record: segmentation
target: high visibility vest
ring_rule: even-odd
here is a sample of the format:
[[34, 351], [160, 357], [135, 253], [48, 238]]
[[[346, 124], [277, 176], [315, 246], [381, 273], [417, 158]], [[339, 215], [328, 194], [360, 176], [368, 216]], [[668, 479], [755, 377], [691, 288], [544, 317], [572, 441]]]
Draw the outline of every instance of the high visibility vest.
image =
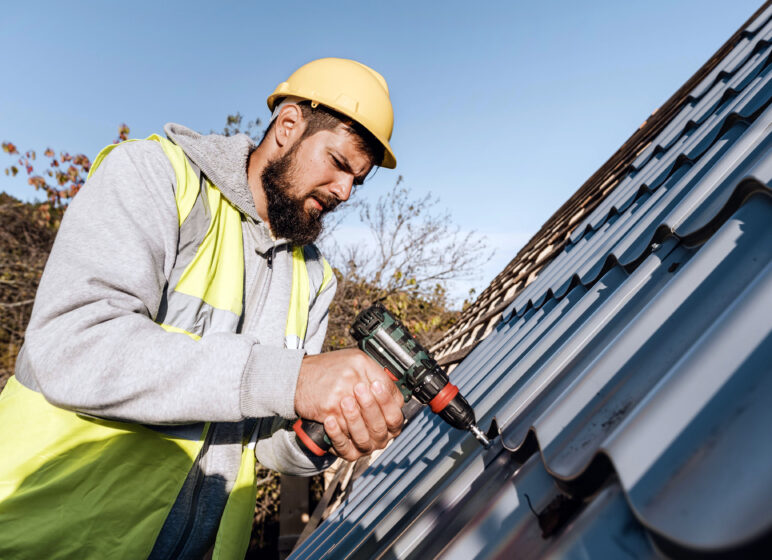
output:
[[[54, 407], [41, 395], [11, 378], [0, 396], [0, 546], [0, 558], [147, 558], [194, 462], [201, 451], [211, 426], [202, 424], [195, 434], [182, 437], [178, 431], [101, 419]], [[206, 177], [200, 177], [179, 146], [154, 134], [147, 139], [159, 142], [175, 170], [180, 239], [177, 261], [169, 280], [156, 321], [166, 331], [183, 333], [196, 340], [212, 332], [236, 332], [243, 312], [244, 266], [241, 214]], [[219, 525], [214, 552], [214, 559], [243, 558], [248, 545], [255, 502], [255, 437], [243, 440], [242, 463]], [[307, 326], [310, 303], [332, 279], [332, 270], [323, 258], [306, 259], [306, 253], [315, 247], [293, 247], [293, 280], [285, 336], [286, 347], [302, 348]], [[109, 145], [95, 159], [91, 174], [114, 147]]]

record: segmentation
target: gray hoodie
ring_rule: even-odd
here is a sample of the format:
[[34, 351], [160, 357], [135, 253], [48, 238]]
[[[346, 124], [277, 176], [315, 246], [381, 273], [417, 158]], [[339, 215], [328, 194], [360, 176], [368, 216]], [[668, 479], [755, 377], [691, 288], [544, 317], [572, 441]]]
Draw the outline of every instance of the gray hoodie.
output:
[[[264, 466], [288, 474], [310, 475], [322, 471], [332, 460], [311, 457], [299, 449], [291, 432], [278, 428], [277, 419], [294, 417], [294, 394], [303, 351], [283, 348], [292, 272], [291, 247], [285, 240], [274, 240], [257, 215], [246, 177], [247, 158], [254, 145], [247, 136], [202, 136], [180, 125], [168, 124], [164, 131], [241, 212], [245, 259], [244, 314], [240, 333], [213, 333], [196, 342], [185, 335], [166, 332], [153, 322], [176, 257], [179, 229], [174, 192], [176, 175], [158, 142], [133, 141], [114, 148], [68, 208], [43, 275], [16, 370], [18, 380], [60, 407], [105, 418], [160, 426], [163, 431], [185, 430], [187, 424], [214, 421], [208, 442], [180, 494], [156, 544], [152, 557], [199, 558], [212, 542], [225, 501], [238, 473], [242, 437], [256, 426], [262, 436], [256, 447], [257, 460]], [[328, 307], [336, 290], [334, 281], [312, 303], [304, 352], [319, 353], [325, 335]]]

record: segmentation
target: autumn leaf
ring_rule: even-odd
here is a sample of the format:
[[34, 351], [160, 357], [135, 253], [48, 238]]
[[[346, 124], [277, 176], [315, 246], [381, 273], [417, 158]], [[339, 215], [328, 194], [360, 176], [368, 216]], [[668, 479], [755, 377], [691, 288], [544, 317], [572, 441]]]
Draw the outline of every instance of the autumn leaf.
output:
[[33, 176], [28, 179], [28, 183], [37, 189], [42, 189], [46, 187], [47, 185], [43, 177], [39, 176]]
[[[7, 176], [16, 175], [23, 169], [28, 173], [28, 184], [38, 190], [42, 190], [47, 201], [39, 210], [40, 223], [50, 227], [57, 227], [61, 216], [71, 200], [79, 191], [85, 183], [87, 175], [91, 168], [91, 160], [84, 154], [71, 155], [67, 152], [59, 152], [58, 160], [54, 148], [48, 147], [41, 153], [48, 159], [47, 169], [40, 170], [40, 174], [35, 174], [34, 164], [37, 154], [35, 150], [30, 150], [20, 153], [16, 145], [10, 142], [2, 142], [2, 149], [6, 154], [19, 158], [16, 164], [3, 170]], [[118, 127], [119, 141], [128, 139], [129, 127], [124, 123]], [[43, 176], [51, 177], [53, 181], [50, 185]], [[70, 165], [64, 166], [68, 161]]]
[[70, 181], [75, 182], [77, 179], [79, 174], [79, 170], [74, 166], [72, 165], [68, 168], [67, 172], [67, 176]]
[[80, 166], [84, 171], [89, 172], [91, 165], [91, 163], [89, 158], [83, 154], [80, 154], [73, 157], [72, 160], [74, 164]]
[[117, 144], [128, 139], [128, 137], [130, 130], [128, 126], [124, 123], [119, 126], [118, 133], [118, 138], [112, 143]]

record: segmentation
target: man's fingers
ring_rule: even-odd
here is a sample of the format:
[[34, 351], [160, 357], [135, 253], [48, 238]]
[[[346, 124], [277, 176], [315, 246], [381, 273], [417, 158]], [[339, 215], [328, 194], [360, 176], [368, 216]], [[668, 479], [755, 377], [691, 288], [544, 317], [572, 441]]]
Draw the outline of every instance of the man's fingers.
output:
[[367, 384], [360, 383], [355, 386], [355, 393], [362, 416], [369, 430], [369, 434], [371, 439], [377, 448], [384, 447], [389, 438], [388, 427], [380, 406], [378, 402], [376, 401]]
[[397, 385], [387, 370], [383, 368], [385, 376], [378, 380], [386, 390], [386, 394], [389, 395], [399, 409], [405, 404], [404, 398]]
[[404, 420], [401, 410], [404, 400], [398, 388], [387, 371], [365, 353], [357, 349], [346, 349], [319, 355], [304, 357], [298, 379], [295, 397], [295, 410], [299, 417], [325, 422], [325, 428], [337, 454], [347, 460], [354, 460], [377, 449], [384, 448], [390, 439], [400, 433]]
[[353, 460], [357, 458], [358, 454], [350, 440], [341, 428], [334, 416], [328, 416], [324, 422], [324, 428], [337, 454], [341, 457], [347, 460]]
[[396, 397], [402, 398], [399, 390], [393, 380], [393, 375], [385, 368], [379, 364], [372, 358], [363, 352], [361, 353], [364, 359], [363, 364], [366, 366], [364, 370], [367, 378], [371, 384], [376, 381], [382, 381], [387, 388], [389, 392]]
[[361, 382], [368, 386], [378, 380], [401, 408], [404, 400], [389, 374], [374, 360], [360, 349], [346, 349], [317, 355], [307, 355], [302, 360], [295, 391], [295, 412], [299, 417], [322, 422], [329, 415], [335, 416], [344, 431], [346, 427], [340, 412], [340, 403], [345, 397], [355, 395], [354, 387]]
[[385, 421], [390, 436], [394, 437], [400, 433], [404, 422], [404, 417], [401, 410], [401, 405], [396, 404], [395, 401], [389, 393], [383, 386], [381, 382], [377, 381], [371, 385], [373, 394], [380, 407], [382, 415]]
[[346, 422], [350, 438], [357, 449], [364, 453], [369, 453], [372, 449], [370, 434], [367, 426], [355, 399], [349, 396], [344, 398], [341, 402], [341, 411]]

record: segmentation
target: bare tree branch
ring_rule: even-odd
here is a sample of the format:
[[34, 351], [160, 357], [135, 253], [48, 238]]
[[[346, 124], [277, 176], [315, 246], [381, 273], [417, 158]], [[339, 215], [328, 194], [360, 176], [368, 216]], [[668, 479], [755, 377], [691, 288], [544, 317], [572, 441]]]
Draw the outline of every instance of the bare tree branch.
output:
[[486, 240], [475, 232], [462, 233], [459, 227], [454, 225], [449, 212], [437, 210], [438, 199], [430, 194], [413, 198], [409, 190], [401, 186], [401, 177], [391, 190], [383, 195], [374, 203], [360, 201], [359, 206], [360, 221], [369, 229], [372, 245], [367, 256], [361, 243], [333, 250], [333, 258], [337, 267], [348, 272], [355, 268], [358, 276], [380, 289], [387, 295], [406, 290], [417, 295], [427, 295], [439, 282], [445, 287], [449, 282], [473, 278], [493, 254], [487, 251]]
[[28, 305], [30, 305], [34, 302], [34, 298], [22, 301], [11, 303], [4, 303], [0, 302], [0, 308], [9, 308], [20, 307]]
[[463, 232], [453, 222], [449, 212], [438, 209], [438, 199], [430, 194], [415, 197], [403, 184], [400, 176], [393, 187], [374, 202], [359, 201], [357, 210], [364, 230], [356, 242], [340, 243], [329, 237], [325, 241], [325, 252], [335, 268], [338, 284], [336, 296], [330, 309], [328, 335], [325, 348], [332, 349], [350, 346], [354, 343], [348, 335], [348, 328], [358, 312], [376, 301], [382, 301], [410, 327], [424, 344], [430, 344], [455, 322], [457, 315], [447, 297], [447, 287], [450, 282], [474, 277], [491, 255], [486, 248], [486, 240], [475, 232]]

